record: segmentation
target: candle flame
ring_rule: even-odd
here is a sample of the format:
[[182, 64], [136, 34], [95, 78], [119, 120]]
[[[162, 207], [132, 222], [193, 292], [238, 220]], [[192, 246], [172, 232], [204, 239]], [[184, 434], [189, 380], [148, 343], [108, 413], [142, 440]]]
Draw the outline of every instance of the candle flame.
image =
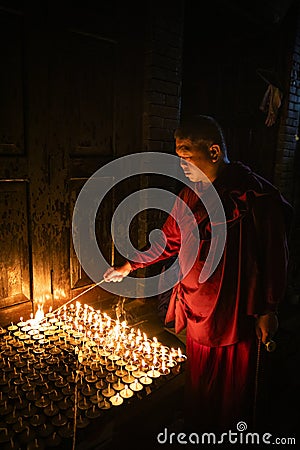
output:
[[39, 303], [38, 308], [35, 315], [34, 320], [36, 323], [40, 322], [44, 317], [43, 305]]

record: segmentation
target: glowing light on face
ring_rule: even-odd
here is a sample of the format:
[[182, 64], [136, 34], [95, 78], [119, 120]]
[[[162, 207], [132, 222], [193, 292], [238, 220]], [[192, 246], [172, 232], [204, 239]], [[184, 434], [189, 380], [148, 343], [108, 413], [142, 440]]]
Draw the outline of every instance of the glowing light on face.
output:
[[195, 182], [200, 182], [198, 181], [207, 182], [206, 176], [209, 178], [211, 171], [211, 163], [210, 159], [208, 155], [205, 151], [200, 151], [190, 139], [176, 139], [176, 152], [180, 159], [180, 165], [185, 175], [190, 181]]

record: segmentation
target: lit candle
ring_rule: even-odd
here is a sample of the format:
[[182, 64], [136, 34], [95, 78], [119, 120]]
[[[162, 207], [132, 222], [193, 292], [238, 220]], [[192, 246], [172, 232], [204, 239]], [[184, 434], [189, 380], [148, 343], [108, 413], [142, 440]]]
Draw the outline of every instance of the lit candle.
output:
[[11, 324], [8, 328], [8, 331], [14, 331], [18, 330], [18, 326], [14, 325], [12, 321]]
[[133, 392], [129, 387], [128, 389], [128, 385], [125, 385], [125, 387], [122, 391], [121, 389], [120, 395], [124, 398], [129, 398], [133, 396]]
[[136, 378], [134, 382], [130, 384], [130, 389], [133, 391], [138, 392], [136, 391], [141, 391], [143, 388], [143, 386]]
[[146, 385], [150, 385], [152, 382], [153, 381], [152, 378], [146, 375], [144, 376], [142, 376], [139, 380], [142, 384]]
[[152, 364], [154, 368], [158, 368], [160, 365], [159, 361], [158, 360], [156, 353], [153, 358]]
[[159, 370], [160, 373], [164, 375], [168, 375], [170, 373], [170, 369], [166, 367], [166, 365], [165, 361], [162, 361], [162, 364], [160, 369]]
[[166, 360], [168, 358], [167, 355], [168, 347], [162, 346], [161, 345], [160, 352], [160, 359], [162, 360]]
[[182, 362], [186, 361], [187, 358], [186, 355], [183, 355], [180, 348], [178, 348], [177, 352], [177, 356], [175, 358], [178, 362]]
[[144, 359], [142, 359], [141, 363], [140, 368], [143, 372], [147, 371], [149, 367], [147, 363], [146, 363]]
[[158, 378], [160, 375], [160, 373], [157, 369], [156, 371], [153, 365], [151, 369], [151, 370], [147, 372], [147, 375], [151, 378]]
[[152, 347], [157, 349], [157, 348], [161, 346], [161, 345], [160, 341], [159, 343], [156, 337], [153, 337], [153, 340], [151, 344]]
[[167, 364], [168, 365], [166, 366], [171, 368], [176, 366], [176, 362], [173, 358], [171, 353], [170, 352], [169, 357]]
[[123, 403], [123, 399], [118, 392], [117, 394], [111, 397], [110, 400], [113, 406], [118, 406], [122, 404]]
[[46, 315], [46, 317], [49, 321], [49, 319], [54, 317], [54, 313], [52, 312], [52, 308], [50, 305], [49, 311]]
[[23, 317], [20, 317], [20, 322], [17, 323], [17, 326], [20, 328], [24, 327], [27, 323], [23, 321]]
[[134, 364], [127, 364], [125, 367], [125, 369], [129, 371], [133, 371], [137, 370], [137, 366]]

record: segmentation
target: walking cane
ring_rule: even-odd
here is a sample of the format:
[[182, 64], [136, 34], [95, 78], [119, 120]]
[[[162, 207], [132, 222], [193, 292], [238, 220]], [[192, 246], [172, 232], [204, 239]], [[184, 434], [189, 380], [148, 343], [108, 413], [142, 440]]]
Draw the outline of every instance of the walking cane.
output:
[[[262, 342], [261, 338], [258, 339], [257, 354], [256, 362], [255, 381], [254, 392], [253, 413], [253, 424], [254, 430], [256, 427], [256, 422], [257, 416], [256, 418], [257, 410], [258, 390], [259, 384], [260, 370], [261, 354]], [[268, 352], [273, 352], [276, 348], [276, 342], [270, 339], [264, 344], [263, 344], [265, 348]]]

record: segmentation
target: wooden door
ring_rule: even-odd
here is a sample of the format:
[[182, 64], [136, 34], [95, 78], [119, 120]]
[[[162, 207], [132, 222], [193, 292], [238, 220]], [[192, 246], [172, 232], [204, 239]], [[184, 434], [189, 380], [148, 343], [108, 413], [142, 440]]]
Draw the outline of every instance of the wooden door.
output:
[[[76, 294], [76, 289], [91, 284], [74, 252], [71, 234], [73, 208], [78, 194], [84, 183], [96, 170], [115, 157], [141, 150], [143, 69], [142, 40], [125, 30], [130, 27], [130, 19], [119, 27], [120, 19], [110, 11], [72, 10], [72, 15], [54, 2], [48, 5], [30, 6], [14, 10], [0, 9], [0, 50], [3, 63], [0, 73], [0, 247], [0, 307], [11, 306], [19, 302], [46, 302], [48, 306], [56, 307]], [[113, 191], [102, 206], [97, 217], [98, 240], [107, 259], [111, 264], [113, 256], [113, 248], [110, 235], [110, 219], [113, 208]]]
[[24, 80], [25, 74], [23, 44], [23, 16], [21, 11], [13, 11], [9, 12], [0, 10], [0, 56], [1, 60], [0, 81], [0, 219], [0, 289], [1, 307], [5, 307], [30, 300], [32, 291], [31, 240], [29, 224], [29, 186], [27, 146], [25, 132], [25, 99]]

